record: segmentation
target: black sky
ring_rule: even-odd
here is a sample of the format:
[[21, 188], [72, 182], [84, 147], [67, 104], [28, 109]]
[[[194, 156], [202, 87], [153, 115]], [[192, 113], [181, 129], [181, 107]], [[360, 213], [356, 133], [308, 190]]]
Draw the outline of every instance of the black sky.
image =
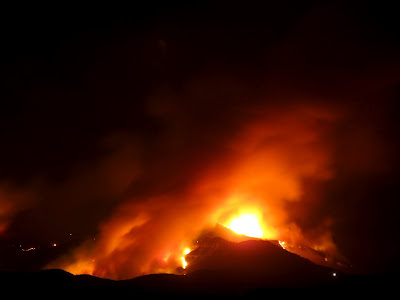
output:
[[[156, 3], [126, 7], [74, 7], [54, 6], [8, 7], [2, 10], [1, 26], [2, 54], [0, 64], [1, 93], [0, 118], [0, 204], [7, 208], [0, 215], [0, 225], [7, 224], [2, 235], [2, 245], [18, 242], [42, 244], [74, 233], [76, 244], [96, 234], [98, 227], [128, 195], [153, 189], [166, 190], [180, 189], [175, 183], [189, 180], [185, 174], [202, 171], [203, 166], [224, 156], [224, 140], [249, 120], [240, 112], [261, 107], [278, 107], [290, 110], [294, 103], [310, 103], [341, 112], [342, 117], [330, 134], [335, 155], [335, 178], [319, 187], [323, 199], [317, 210], [307, 211], [297, 222], [307, 229], [320, 219], [313, 214], [329, 215], [334, 219], [333, 236], [342, 254], [363, 270], [384, 271], [398, 268], [398, 222], [399, 78], [399, 22], [393, 5], [363, 1], [326, 3], [311, 1], [242, 2], [196, 1], [190, 4]], [[137, 158], [147, 171], [135, 182]], [[171, 168], [177, 175], [167, 181]]]

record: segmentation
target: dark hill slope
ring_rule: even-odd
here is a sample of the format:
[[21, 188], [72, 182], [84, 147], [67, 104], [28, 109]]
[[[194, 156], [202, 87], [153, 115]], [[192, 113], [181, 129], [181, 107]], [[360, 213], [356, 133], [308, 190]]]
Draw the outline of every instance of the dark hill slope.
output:
[[[233, 279], [237, 279], [240, 281], [252, 283], [251, 285], [280, 286], [287, 286], [323, 284], [332, 280], [332, 270], [315, 264], [295, 254], [289, 252], [270, 242], [261, 240], [250, 240], [238, 243], [228, 242], [222, 239], [215, 238], [205, 243], [213, 246], [208, 247], [202, 246], [191, 252], [187, 257], [189, 264], [187, 270], [189, 274], [194, 271], [199, 270], [203, 270], [225, 272]], [[216, 250], [206, 249], [208, 248], [213, 248]], [[205, 251], [204, 255], [200, 254]]]
[[190, 260], [187, 275], [153, 274], [126, 280], [116, 281], [99, 278], [87, 275], [74, 275], [61, 270], [49, 270], [28, 273], [0, 271], [0, 283], [3, 293], [10, 292], [10, 295], [49, 295], [54, 293], [58, 296], [69, 295], [111, 296], [131, 297], [163, 294], [174, 295], [216, 295], [266, 294], [269, 287], [340, 287], [372, 288], [376, 287], [383, 288], [392, 287], [398, 276], [394, 274], [354, 275], [340, 274], [327, 268], [315, 264], [295, 254], [291, 253], [268, 241], [253, 240], [237, 243], [229, 242], [219, 238], [215, 238], [208, 241], [190, 253], [186, 258]]

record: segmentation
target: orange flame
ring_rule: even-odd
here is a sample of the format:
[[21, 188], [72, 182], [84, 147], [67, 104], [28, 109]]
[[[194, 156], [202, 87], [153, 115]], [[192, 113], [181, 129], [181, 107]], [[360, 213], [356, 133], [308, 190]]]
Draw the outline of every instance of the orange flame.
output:
[[250, 214], [243, 214], [238, 217], [231, 220], [231, 221], [227, 227], [239, 234], [242, 234], [250, 237], [261, 238], [263, 235], [263, 231], [260, 224], [258, 219], [256, 215]]

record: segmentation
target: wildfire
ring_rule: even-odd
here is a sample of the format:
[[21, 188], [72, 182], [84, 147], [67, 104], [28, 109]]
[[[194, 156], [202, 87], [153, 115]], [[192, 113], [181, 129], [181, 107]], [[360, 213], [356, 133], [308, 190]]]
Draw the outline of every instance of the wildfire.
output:
[[185, 248], [183, 252], [184, 254], [181, 258], [182, 264], [182, 268], [185, 269], [186, 269], [186, 268], [188, 264], [186, 260], [185, 256], [191, 252], [192, 251], [188, 248]]
[[186, 261], [186, 260], [184, 256], [181, 257], [182, 263], [182, 268], [185, 269], [186, 269], [186, 268], [188, 264]]
[[250, 237], [261, 238], [263, 235], [263, 231], [259, 221], [259, 219], [257, 215], [249, 213], [244, 213], [238, 217], [231, 220], [228, 226], [225, 227], [227, 227], [235, 232], [239, 234], [242, 234]]
[[[282, 112], [278, 114], [260, 111], [260, 116], [245, 123], [226, 140], [218, 153], [211, 155], [209, 164], [187, 161], [185, 156], [179, 162], [175, 176], [168, 176], [174, 164], [167, 159], [154, 160], [154, 164], [143, 168], [143, 175], [137, 175], [137, 185], [144, 181], [143, 189], [132, 190], [107, 220], [103, 221], [95, 240], [85, 242], [71, 253], [48, 266], [62, 268], [74, 274], [86, 273], [113, 279], [126, 279], [150, 273], [172, 273], [181, 268], [187, 270], [192, 262], [189, 246], [205, 232], [219, 223], [234, 232], [248, 237], [279, 241], [282, 248], [291, 250], [293, 244], [313, 244], [312, 248], [323, 247], [335, 250], [330, 233], [330, 224], [318, 223], [312, 228], [303, 228], [295, 222], [303, 212], [310, 216], [315, 210], [319, 197], [317, 186], [333, 177], [330, 143], [326, 144], [325, 130], [329, 129], [331, 119], [300, 107], [288, 113]], [[167, 172], [153, 178], [150, 170]], [[222, 234], [230, 233], [222, 230]]]
[[278, 241], [280, 246], [284, 249], [286, 250], [286, 242], [282, 241], [278, 240], [280, 241]]

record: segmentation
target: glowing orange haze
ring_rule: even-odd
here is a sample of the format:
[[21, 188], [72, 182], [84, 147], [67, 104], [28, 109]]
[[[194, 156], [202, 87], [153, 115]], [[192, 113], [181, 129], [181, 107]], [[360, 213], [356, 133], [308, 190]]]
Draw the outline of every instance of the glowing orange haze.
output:
[[225, 141], [226, 155], [204, 167], [198, 174], [190, 174], [191, 178], [190, 185], [178, 191], [159, 193], [151, 195], [133, 197], [119, 206], [109, 219], [103, 223], [95, 240], [88, 241], [79, 247], [71, 254], [53, 263], [50, 267], [60, 267], [75, 274], [84, 273], [115, 279], [129, 278], [144, 274], [160, 272], [176, 272], [177, 267], [186, 267], [184, 256], [188, 253], [199, 235], [203, 230], [218, 223], [231, 228], [237, 232], [265, 239], [274, 239], [301, 243], [327, 251], [334, 251], [335, 247], [330, 236], [329, 227], [313, 228], [312, 240], [296, 223], [296, 216], [304, 212], [286, 209], [294, 203], [301, 203], [304, 210], [312, 210], [319, 200], [314, 197], [309, 198], [304, 184], [305, 180], [311, 181], [314, 185], [332, 178], [332, 156], [329, 140], [329, 131], [336, 117], [326, 112], [296, 107], [296, 113], [273, 112], [275, 113], [255, 112], [255, 119], [244, 126], [229, 140]]

